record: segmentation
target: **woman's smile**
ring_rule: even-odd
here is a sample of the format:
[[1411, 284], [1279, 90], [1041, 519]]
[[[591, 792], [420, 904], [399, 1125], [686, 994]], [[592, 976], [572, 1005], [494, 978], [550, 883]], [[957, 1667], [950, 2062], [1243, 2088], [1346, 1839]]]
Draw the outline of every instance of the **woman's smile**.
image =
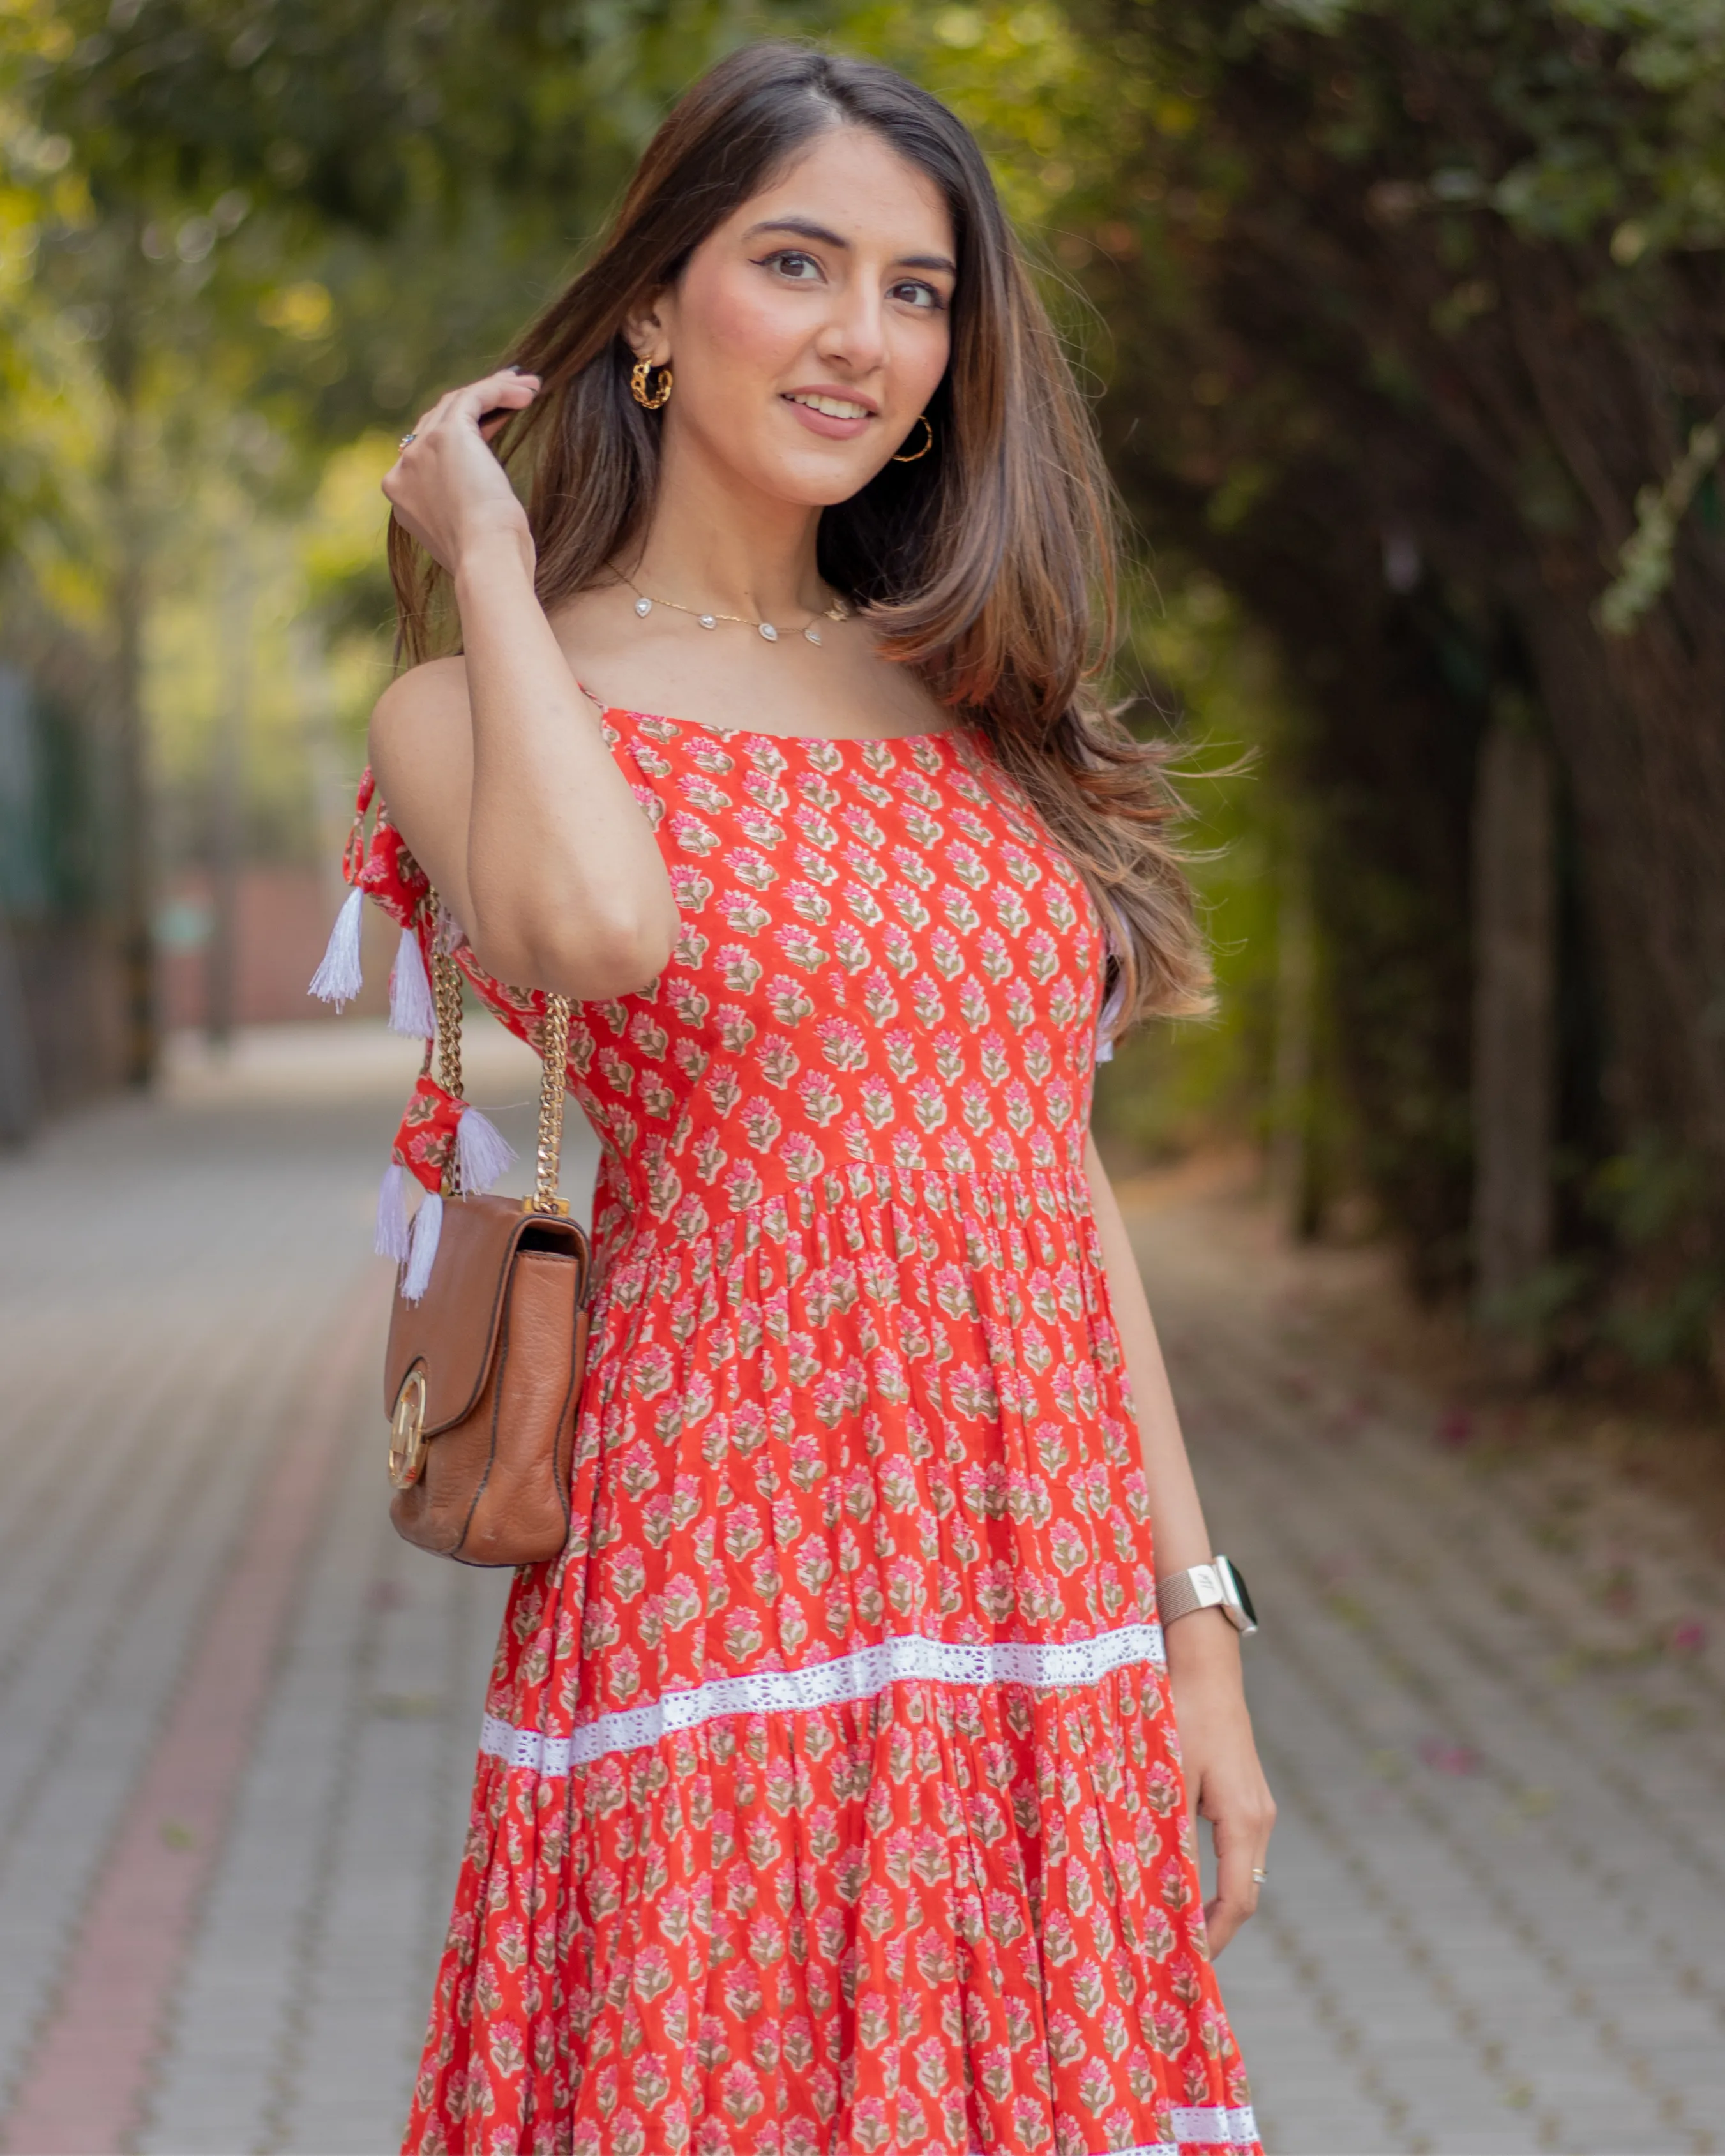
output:
[[878, 413], [873, 403], [834, 389], [813, 388], [784, 392], [783, 401], [789, 404], [798, 420], [812, 432], [826, 439], [849, 440], [860, 434]]

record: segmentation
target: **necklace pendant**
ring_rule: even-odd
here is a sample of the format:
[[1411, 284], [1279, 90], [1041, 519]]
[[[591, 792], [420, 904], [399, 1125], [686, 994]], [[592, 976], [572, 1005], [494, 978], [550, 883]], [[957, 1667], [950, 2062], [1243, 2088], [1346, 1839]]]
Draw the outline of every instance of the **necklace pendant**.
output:
[[765, 639], [770, 642], [778, 641], [779, 632], [773, 624], [762, 621], [757, 624], [759, 634]]
[[711, 613], [704, 613], [698, 616], [699, 625], [705, 629], [711, 630], [716, 627], [716, 618]]
[[653, 602], [644, 595], [635, 599], [634, 610], [639, 617], [644, 618], [649, 613], [652, 608]]
[[814, 645], [819, 646], [823, 641], [818, 628], [811, 623], [803, 631], [804, 639]]

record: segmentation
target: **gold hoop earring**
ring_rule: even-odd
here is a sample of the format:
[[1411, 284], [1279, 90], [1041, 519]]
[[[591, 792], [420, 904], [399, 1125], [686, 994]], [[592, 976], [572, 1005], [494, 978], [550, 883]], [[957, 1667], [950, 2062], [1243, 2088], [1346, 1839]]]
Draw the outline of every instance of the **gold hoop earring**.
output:
[[[648, 359], [641, 358], [630, 372], [630, 388], [634, 399], [644, 409], [655, 410], [661, 408], [669, 399], [672, 390], [674, 378], [671, 368], [667, 365], [655, 370]], [[661, 378], [657, 388], [649, 393], [649, 376], [655, 372], [660, 372]]]
[[918, 415], [920, 422], [924, 427], [926, 438], [922, 446], [915, 452], [895, 454], [891, 460], [897, 462], [908, 462], [919, 460], [928, 454], [934, 445], [934, 436], [932, 428], [926, 413]]

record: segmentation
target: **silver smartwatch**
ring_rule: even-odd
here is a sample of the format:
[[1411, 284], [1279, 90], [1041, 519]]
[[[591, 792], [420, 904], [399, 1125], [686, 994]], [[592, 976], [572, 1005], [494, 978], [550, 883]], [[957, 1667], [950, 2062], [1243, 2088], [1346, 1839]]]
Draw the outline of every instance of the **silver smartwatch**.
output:
[[1159, 1617], [1164, 1627], [1197, 1609], [1219, 1606], [1235, 1629], [1244, 1635], [1257, 1630], [1255, 1610], [1242, 1576], [1225, 1555], [1218, 1553], [1207, 1563], [1195, 1565], [1156, 1582]]

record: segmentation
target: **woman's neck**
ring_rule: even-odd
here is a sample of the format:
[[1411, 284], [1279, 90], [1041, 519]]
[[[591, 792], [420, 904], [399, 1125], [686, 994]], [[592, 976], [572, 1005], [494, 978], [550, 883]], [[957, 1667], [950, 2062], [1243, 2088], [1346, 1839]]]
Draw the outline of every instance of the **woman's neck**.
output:
[[687, 606], [757, 620], [821, 612], [830, 597], [819, 574], [815, 545], [821, 510], [741, 488], [734, 474], [715, 470], [698, 455], [682, 453], [674, 439], [668, 442], [655, 512], [639, 553], [620, 564], [644, 593]]

